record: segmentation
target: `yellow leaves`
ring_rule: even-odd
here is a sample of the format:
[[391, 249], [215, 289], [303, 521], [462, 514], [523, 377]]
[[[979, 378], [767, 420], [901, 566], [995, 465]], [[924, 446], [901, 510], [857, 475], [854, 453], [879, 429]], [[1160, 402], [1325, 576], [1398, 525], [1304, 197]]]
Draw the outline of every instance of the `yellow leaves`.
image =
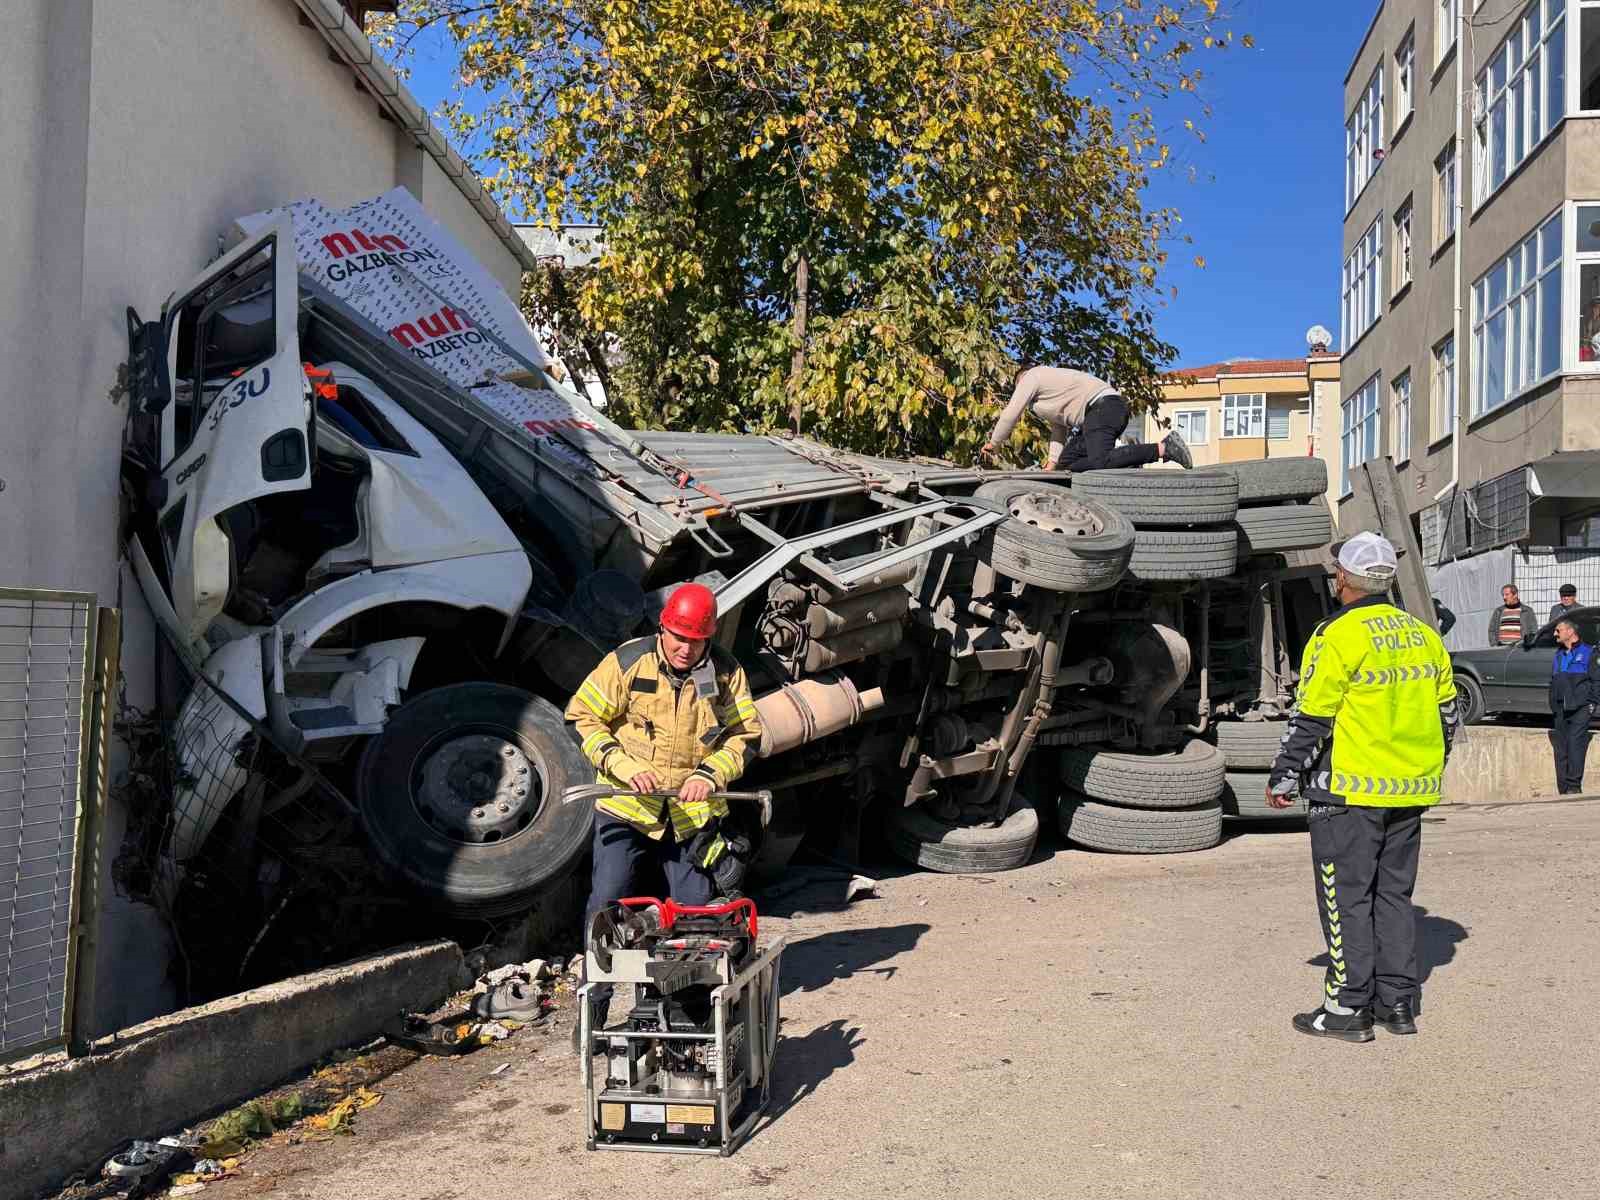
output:
[[1193, 260], [1194, 266], [1200, 269], [1205, 269], [1207, 263], [1205, 258], [1200, 255], [1196, 255]]
[[372, 1108], [381, 1101], [382, 1096], [363, 1086], [343, 1098], [323, 1112], [308, 1118], [306, 1124], [312, 1129], [322, 1132], [349, 1134], [353, 1132], [353, 1120], [356, 1113]]

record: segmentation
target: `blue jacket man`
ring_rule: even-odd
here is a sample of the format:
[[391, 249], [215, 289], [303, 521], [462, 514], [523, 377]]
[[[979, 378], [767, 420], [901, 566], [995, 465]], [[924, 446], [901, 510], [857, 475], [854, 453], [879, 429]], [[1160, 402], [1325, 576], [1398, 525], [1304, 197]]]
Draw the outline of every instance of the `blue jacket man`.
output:
[[1592, 646], [1582, 642], [1573, 622], [1562, 620], [1555, 627], [1558, 649], [1554, 659], [1549, 694], [1552, 722], [1551, 739], [1554, 751], [1556, 780], [1560, 794], [1581, 793], [1587, 750], [1591, 737], [1590, 722], [1600, 704], [1600, 657]]

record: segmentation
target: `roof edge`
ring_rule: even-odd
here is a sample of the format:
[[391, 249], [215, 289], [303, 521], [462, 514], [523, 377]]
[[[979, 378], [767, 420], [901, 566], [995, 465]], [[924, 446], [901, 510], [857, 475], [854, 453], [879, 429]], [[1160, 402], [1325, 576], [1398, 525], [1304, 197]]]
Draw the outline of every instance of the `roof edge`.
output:
[[1386, 0], [1379, 0], [1378, 6], [1348, 67], [1343, 80], [1343, 85], [1347, 86], [1370, 41], [1385, 8]]
[[527, 246], [468, 164], [450, 144], [426, 112], [389, 65], [374, 52], [362, 29], [351, 19], [338, 0], [292, 0], [338, 56], [359, 78], [362, 84], [393, 119], [431, 157], [484, 220], [525, 271], [534, 269], [538, 264]]

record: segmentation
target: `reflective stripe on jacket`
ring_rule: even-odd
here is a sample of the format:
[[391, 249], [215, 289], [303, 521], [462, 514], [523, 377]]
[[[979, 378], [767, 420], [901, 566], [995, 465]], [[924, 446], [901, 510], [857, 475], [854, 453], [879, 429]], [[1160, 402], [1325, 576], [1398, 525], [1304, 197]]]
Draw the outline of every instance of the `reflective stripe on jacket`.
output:
[[1275, 782], [1297, 775], [1301, 793], [1312, 803], [1394, 807], [1438, 804], [1446, 757], [1454, 731], [1456, 691], [1450, 659], [1436, 631], [1378, 596], [1345, 606], [1317, 627], [1304, 652], [1296, 709], [1270, 777]]
[[659, 776], [661, 790], [676, 792], [692, 773], [705, 777], [715, 790], [724, 790], [741, 775], [759, 747], [761, 727], [744, 671], [733, 657], [714, 645], [699, 665], [686, 676], [673, 672], [660, 655], [655, 636], [631, 641], [608, 655], [583, 682], [565, 710], [582, 740], [582, 752], [596, 769], [598, 782], [617, 785], [618, 792], [597, 802], [597, 808], [622, 819], [652, 838], [662, 838], [669, 824], [680, 843], [728, 812], [725, 800], [711, 799], [690, 803], [639, 796], [631, 790], [631, 779], [648, 770]]

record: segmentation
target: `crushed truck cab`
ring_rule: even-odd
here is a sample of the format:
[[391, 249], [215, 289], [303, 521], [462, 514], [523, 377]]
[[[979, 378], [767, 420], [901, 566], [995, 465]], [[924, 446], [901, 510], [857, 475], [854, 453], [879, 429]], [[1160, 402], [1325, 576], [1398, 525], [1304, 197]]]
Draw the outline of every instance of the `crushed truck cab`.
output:
[[[1061, 805], [1067, 835], [1084, 808], [1108, 808], [1174, 763], [1215, 755], [1218, 720], [1261, 725], [1291, 703], [1294, 644], [1319, 604], [1314, 564], [1296, 571], [1283, 553], [1327, 542], [1326, 510], [1290, 535], [1280, 513], [1244, 520], [1234, 475], [1118, 472], [1132, 481], [996, 472], [843, 453], [801, 438], [626, 431], [550, 376], [547, 359], [513, 304], [406, 192], [396, 191], [345, 211], [306, 202], [241, 219], [239, 244], [145, 322], [130, 310], [130, 414], [124, 461], [129, 557], [167, 639], [197, 675], [176, 723], [178, 771], [160, 875], [176, 891], [217, 853], [255, 855], [260, 908], [337, 856], [366, 870], [361, 886], [421, 896], [441, 911], [481, 917], [526, 909], [585, 853], [592, 814], [559, 798], [593, 778], [560, 714], [567, 697], [608, 649], [650, 630], [667, 591], [686, 579], [707, 583], [720, 601], [719, 642], [746, 666], [766, 732], [746, 782], [774, 793], [770, 824], [730, 831], [747, 867], [778, 870], [807, 835], [855, 853], [865, 816], [883, 821], [895, 851], [933, 870], [1000, 870], [1026, 862], [1038, 835], [1040, 806]], [[333, 787], [358, 819], [301, 823], [306, 832], [241, 850], [240, 812], [255, 821]], [[1210, 818], [1223, 788], [1220, 770], [1177, 798]], [[1271, 501], [1303, 507], [1307, 481]]]

